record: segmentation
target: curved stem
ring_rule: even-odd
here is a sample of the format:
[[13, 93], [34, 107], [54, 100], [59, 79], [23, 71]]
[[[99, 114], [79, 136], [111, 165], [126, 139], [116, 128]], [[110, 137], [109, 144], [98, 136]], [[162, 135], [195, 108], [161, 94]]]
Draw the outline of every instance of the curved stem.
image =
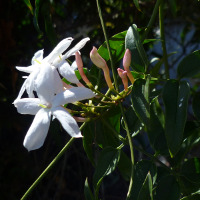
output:
[[109, 56], [110, 58], [111, 64], [111, 68], [113, 76], [115, 88], [117, 91], [117, 93], [119, 89], [117, 81], [117, 73], [115, 69], [114, 68], [114, 63], [112, 57], [111, 49], [109, 43], [109, 42], [106, 31], [105, 26], [103, 19], [101, 10], [99, 2], [99, 0], [96, 0], [97, 4], [97, 5], [99, 16], [101, 23], [105, 39], [108, 51]]
[[134, 172], [134, 153], [132, 140], [128, 126], [127, 120], [125, 115], [124, 110], [122, 106], [121, 102], [119, 103], [121, 111], [123, 118], [126, 131], [128, 139], [130, 151], [131, 157], [131, 175], [130, 180], [129, 187], [127, 195], [127, 199], [131, 198], [130, 197], [130, 193], [132, 189], [133, 184]]
[[[28, 197], [34, 189], [42, 180], [47, 174], [55, 165], [57, 162], [66, 151], [72, 144], [75, 140], [77, 138], [72, 137], [59, 153], [57, 155], [53, 160], [47, 167], [40, 175], [30, 187], [26, 192], [21, 199], [22, 200], [24, 200], [28, 198]], [[85, 125], [85, 124], [84, 122], [80, 128], [81, 131]]]
[[169, 79], [169, 68], [167, 56], [166, 43], [165, 39], [164, 24], [164, 1], [162, 0], [162, 1], [159, 8], [159, 21], [160, 27], [161, 41], [162, 45], [163, 55], [165, 70], [166, 78]]
[[155, 5], [154, 9], [149, 22], [146, 29], [145, 30], [144, 34], [142, 38], [142, 43], [144, 41], [149, 33], [149, 32], [151, 29], [155, 21], [157, 13], [158, 13], [159, 7], [161, 3], [162, 0], [157, 0], [156, 4]]

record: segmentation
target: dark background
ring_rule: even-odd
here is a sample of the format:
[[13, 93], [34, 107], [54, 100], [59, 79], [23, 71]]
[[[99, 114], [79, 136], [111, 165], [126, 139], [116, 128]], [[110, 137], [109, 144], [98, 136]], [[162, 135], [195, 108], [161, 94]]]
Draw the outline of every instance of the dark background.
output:
[[[48, 136], [43, 147], [35, 151], [29, 152], [23, 147], [23, 139], [34, 117], [18, 114], [12, 103], [16, 97], [23, 82], [22, 75], [15, 68], [15, 66], [29, 66], [34, 53], [40, 49], [44, 49], [45, 55], [48, 55], [57, 42], [66, 37], [71, 37], [75, 38], [74, 44], [84, 37], [90, 36], [91, 40], [81, 52], [85, 63], [89, 63], [89, 53], [93, 45], [98, 48], [104, 41], [95, 0], [87, 1], [69, 0], [51, 1], [40, 1], [38, 20], [38, 27], [33, 20], [33, 16], [24, 1], [10, 0], [5, 1], [0, 1], [0, 199], [8, 200], [19, 199], [63, 147], [70, 138], [62, 129], [57, 121], [52, 122]], [[84, 199], [83, 193], [84, 183], [87, 176], [91, 185], [93, 169], [83, 150], [81, 139], [76, 141], [48, 175], [38, 186], [33, 192], [29, 199], [59, 199], [78, 200]], [[141, 1], [141, 8], [143, 13], [139, 12], [135, 7], [132, 0], [101, 0], [102, 11], [109, 37], [125, 30], [133, 23], [142, 28], [146, 26], [149, 20], [156, 1], [150, 0]], [[200, 16], [199, 10], [200, 4], [197, 0], [186, 1], [178, 1], [176, 13], [170, 11], [168, 4], [166, 4], [165, 15], [166, 20], [175, 21], [180, 21], [185, 24], [183, 35], [189, 31], [191, 27], [195, 27], [195, 32], [191, 42], [199, 44]], [[123, 199], [127, 191], [128, 184], [116, 173], [106, 178], [101, 192], [104, 199], [114, 200]], [[150, 32], [149, 38], [154, 38], [154, 33]], [[35, 10], [35, 2], [31, 1], [31, 2]], [[154, 25], [158, 26], [158, 19]]]

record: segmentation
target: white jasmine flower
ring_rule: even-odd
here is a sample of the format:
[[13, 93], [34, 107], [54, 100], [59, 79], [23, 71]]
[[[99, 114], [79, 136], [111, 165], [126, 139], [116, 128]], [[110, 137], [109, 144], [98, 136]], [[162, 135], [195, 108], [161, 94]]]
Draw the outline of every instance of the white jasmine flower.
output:
[[[51, 84], [52, 90], [56, 94], [62, 91], [62, 82], [56, 69], [58, 66], [58, 69], [61, 75], [67, 79], [68, 78], [73, 76], [74, 78], [75, 82], [77, 82], [76, 78], [74, 76], [75, 75], [74, 70], [69, 68], [70, 66], [65, 60], [83, 47], [89, 39], [90, 38], [86, 38], [82, 40], [76, 45], [71, 49], [68, 51], [63, 55], [62, 55], [64, 51], [68, 48], [73, 40], [72, 38], [66, 38], [59, 43], [47, 57], [43, 58], [43, 50], [41, 50], [35, 53], [32, 59], [31, 66], [25, 67], [21, 67], [17, 66], [16, 68], [20, 71], [25, 72], [30, 74], [26, 79], [23, 85], [22, 86], [18, 96], [17, 99], [21, 98], [21, 97], [26, 89], [27, 92], [29, 97], [34, 97], [33, 91], [37, 91], [38, 92], [37, 84], [37, 80], [43, 80], [45, 75], [47, 78], [50, 69], [51, 73], [51, 82], [47, 80], [47, 84]], [[40, 75], [40, 79], [36, 77]], [[67, 69], [64, 69], [66, 65]]]
[[23, 145], [30, 151], [40, 148], [43, 144], [47, 135], [51, 119], [51, 115], [53, 115], [53, 118], [57, 118], [60, 122], [65, 130], [69, 133], [70, 136], [78, 138], [78, 137], [82, 137], [80, 130], [75, 120], [66, 110], [62, 105], [91, 98], [95, 96], [95, 95], [90, 89], [81, 87], [74, 87], [70, 89], [60, 93], [54, 96], [48, 95], [52, 97], [47, 101], [45, 99], [35, 98], [28, 98], [16, 99], [14, 102], [15, 107], [17, 108], [18, 112], [22, 114], [26, 114], [35, 115], [35, 117], [25, 137]]

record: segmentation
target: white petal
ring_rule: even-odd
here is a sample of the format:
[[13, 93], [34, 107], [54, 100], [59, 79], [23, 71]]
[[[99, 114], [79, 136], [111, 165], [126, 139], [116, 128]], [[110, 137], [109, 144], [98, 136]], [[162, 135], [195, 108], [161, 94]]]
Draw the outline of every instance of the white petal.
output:
[[69, 62], [63, 61], [58, 67], [58, 69], [61, 75], [70, 82], [73, 83], [79, 83], [78, 77], [77, 79], [75, 72], [74, 71], [68, 63]]
[[40, 98], [43, 103], [48, 102], [50, 102], [55, 93], [54, 76], [55, 71], [52, 68], [48, 63], [43, 63], [41, 68], [40, 71], [40, 72], [35, 80], [35, 89], [39, 98]]
[[50, 112], [49, 112], [44, 109], [40, 109], [36, 115], [25, 137], [23, 145], [28, 149], [28, 151], [34, 150], [40, 148], [43, 144], [47, 135], [49, 129], [50, 121]]
[[86, 42], [87, 42], [91, 39], [89, 38], [88, 37], [83, 39], [71, 49], [62, 57], [62, 61], [64, 59], [66, 59], [72, 55], [76, 52], [83, 48], [85, 46]]
[[27, 114], [36, 115], [36, 113], [42, 108], [38, 105], [42, 102], [37, 98], [25, 98], [21, 99], [16, 99], [13, 103], [15, 107], [16, 107], [18, 112], [22, 114]]
[[64, 108], [60, 107], [56, 107], [51, 110], [53, 115], [54, 116], [59, 120], [62, 125], [62, 126], [68, 133], [71, 137], [77, 137], [75, 138], [82, 137], [81, 133], [76, 121], [75, 120]]
[[22, 72], [29, 73], [33, 72], [34, 70], [37, 66], [38, 65], [30, 65], [32, 66], [24, 67], [20, 66], [16, 66], [16, 69]]
[[54, 74], [54, 86], [55, 90], [54, 93], [57, 94], [63, 91], [63, 82], [59, 74], [58, 73], [57, 69], [55, 67], [51, 66], [53, 68]]
[[70, 38], [63, 39], [53, 50], [45, 59], [47, 62], [51, 63], [60, 55], [68, 48], [73, 40], [73, 38], [69, 37]]
[[74, 102], [83, 100], [92, 98], [96, 95], [89, 89], [84, 87], [74, 87], [56, 95], [53, 99], [52, 103], [52, 107], [57, 107], [55, 106], [63, 105], [68, 103], [72, 103]]
[[76, 61], [75, 61], [71, 64], [71, 68], [74, 70], [76, 70], [78, 67]]
[[42, 59], [43, 61], [43, 56], [44, 50], [43, 49], [38, 51], [34, 54], [34, 55], [32, 59], [31, 64], [33, 65], [41, 63]]

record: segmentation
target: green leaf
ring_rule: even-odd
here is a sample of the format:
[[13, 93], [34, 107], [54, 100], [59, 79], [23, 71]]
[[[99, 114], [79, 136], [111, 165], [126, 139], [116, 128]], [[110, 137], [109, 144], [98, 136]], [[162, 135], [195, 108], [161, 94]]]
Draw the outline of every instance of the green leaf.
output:
[[168, 80], [163, 89], [163, 93], [162, 95], [165, 108], [165, 134], [171, 157], [172, 157], [177, 153], [181, 146], [183, 139], [183, 134], [186, 121], [187, 117], [187, 111], [188, 101], [190, 90], [189, 85], [186, 81], [180, 82], [174, 81], [172, 80]]
[[164, 127], [164, 114], [158, 100], [158, 98], [154, 98], [151, 103], [150, 106], [150, 124], [147, 128], [148, 137], [151, 145], [156, 152], [160, 154], [168, 154], [168, 150], [167, 143], [165, 138]]
[[24, 0], [25, 3], [29, 9], [32, 15], [33, 15], [33, 8], [31, 2], [30, 4], [30, 0]]
[[193, 112], [196, 118], [200, 120], [200, 108], [199, 104], [200, 100], [200, 92], [199, 92], [195, 94], [192, 104]]
[[179, 64], [177, 69], [178, 75], [180, 78], [187, 77], [192, 77], [200, 73], [200, 50], [199, 50], [197, 51], [196, 51], [190, 54], [183, 58], [183, 59]]
[[39, 11], [40, 9], [41, 4], [41, 0], [35, 0], [35, 6], [34, 15], [33, 22], [35, 27], [37, 31], [41, 34], [42, 32], [40, 29], [38, 22]]
[[170, 9], [174, 17], [176, 16], [177, 9], [176, 0], [168, 0], [170, 7]]
[[184, 138], [184, 142], [183, 142], [179, 151], [175, 156], [170, 162], [173, 166], [179, 165], [182, 160], [184, 160], [186, 154], [195, 146], [200, 143], [200, 123], [195, 121], [187, 121], [185, 127], [183, 138]]
[[[130, 132], [132, 137], [136, 136], [142, 129], [144, 126], [139, 119], [135, 113], [133, 107], [131, 106], [125, 113], [125, 114], [127, 121], [127, 122], [129, 129]], [[125, 128], [125, 127], [123, 123], [123, 119], [122, 122], [122, 123], [124, 130]]]
[[147, 178], [148, 174], [150, 174], [152, 178], [152, 184], [154, 184], [156, 180], [157, 175], [156, 171], [156, 167], [153, 162], [146, 160], [141, 160], [143, 161], [139, 161], [135, 166], [134, 171], [134, 176], [132, 189], [130, 193], [130, 200], [134, 199], [138, 199], [139, 195], [143, 195], [139, 193], [144, 186], [144, 183], [146, 184], [150, 181], [148, 179], [146, 183], [145, 182], [146, 178]]
[[120, 158], [118, 164], [118, 168], [123, 178], [127, 181], [131, 180], [130, 179], [131, 173], [131, 164], [132, 166], [130, 158], [122, 151], [121, 150]]
[[133, 108], [136, 114], [141, 121], [143, 123], [147, 126], [149, 125], [150, 113], [149, 103], [148, 96], [148, 85], [146, 85], [146, 81], [142, 79], [137, 79], [134, 83], [133, 88], [131, 94], [131, 100]]
[[182, 165], [182, 167], [180, 177], [179, 176], [180, 181], [179, 181], [182, 193], [185, 195], [191, 195], [189, 194], [194, 193], [198, 191], [199, 191], [200, 185], [200, 159], [198, 158], [193, 158], [188, 160]]
[[[109, 40], [109, 42], [113, 58], [114, 63], [118, 62], [119, 61], [123, 58], [125, 50], [125, 36], [127, 32], [128, 31], [124, 31], [112, 36]], [[106, 43], [105, 41], [99, 48], [98, 51], [98, 52], [107, 62], [110, 59]]]
[[170, 175], [162, 178], [160, 182], [159, 182], [157, 187], [156, 190], [155, 200], [179, 200], [180, 196], [180, 189], [178, 184], [174, 176]]
[[185, 176], [188, 180], [194, 183], [196, 183], [200, 184], [200, 159], [198, 158], [194, 158], [187, 160], [183, 165], [181, 171], [181, 175]]
[[57, 37], [55, 31], [54, 27], [53, 29], [53, 24], [50, 11], [50, 3], [48, 2], [44, 2], [42, 6], [42, 13], [44, 17], [45, 27], [45, 31], [49, 40], [54, 47], [57, 43]]
[[152, 189], [152, 184], [153, 186], [151, 175], [152, 174], [148, 173], [146, 178], [139, 193], [137, 200], [153, 200]]
[[132, 55], [131, 66], [135, 71], [141, 72], [145, 72], [149, 63], [147, 56], [143, 47], [143, 45], [140, 40], [139, 34], [137, 30], [137, 26], [134, 24], [131, 26], [130, 26], [127, 32], [125, 39], [125, 47], [126, 49], [130, 49]]
[[91, 190], [88, 183], [88, 179], [86, 178], [85, 182], [84, 189], [85, 200], [94, 200], [94, 198]]
[[188, 196], [181, 198], [181, 200], [199, 200], [200, 198], [200, 193], [196, 193], [192, 194]]
[[[127, 32], [128, 31], [123, 31], [125, 32], [121, 32], [113, 36], [109, 39], [109, 42], [112, 54], [114, 65], [122, 59], [124, 55], [125, 51], [125, 36]], [[95, 84], [99, 83], [99, 85], [106, 83], [104, 82], [106, 81], [101, 81], [101, 79], [102, 70], [101, 70], [94, 65], [92, 65], [88, 75], [89, 80], [91, 81], [93, 85], [97, 85]], [[108, 65], [109, 65], [110, 58], [109, 55], [106, 43], [105, 41], [99, 48], [98, 51], [99, 54], [104, 58]], [[98, 80], [99, 78], [100, 80]]]
[[139, 1], [137, 0], [133, 0], [134, 3], [136, 7], [140, 12], [141, 10], [139, 5]]
[[97, 161], [97, 164], [93, 178], [93, 184], [96, 190], [95, 194], [96, 193], [97, 194], [102, 180], [104, 177], [108, 175], [114, 171], [118, 163], [120, 156], [120, 151], [121, 150], [110, 147], [107, 147], [101, 151]]

